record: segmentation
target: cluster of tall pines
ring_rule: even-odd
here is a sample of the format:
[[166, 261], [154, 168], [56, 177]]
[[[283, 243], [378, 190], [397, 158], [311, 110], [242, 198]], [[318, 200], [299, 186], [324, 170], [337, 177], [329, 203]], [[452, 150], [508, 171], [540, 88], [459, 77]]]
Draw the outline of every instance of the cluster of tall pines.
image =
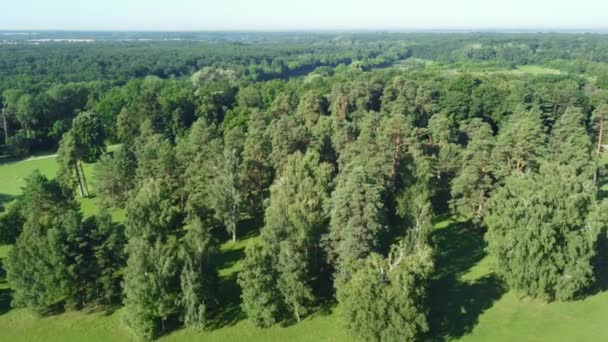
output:
[[[535, 77], [495, 75], [442, 74], [391, 69], [367, 72], [353, 65], [339, 67], [331, 72], [283, 81], [253, 82], [241, 80], [228, 70], [219, 68], [196, 74], [190, 80], [149, 78], [131, 82], [108, 93], [74, 119], [69, 131], [63, 135], [58, 153], [59, 173], [52, 181], [36, 173], [29, 177], [22, 197], [0, 217], [6, 241], [15, 243], [5, 264], [15, 304], [44, 313], [69, 308], [124, 305], [124, 322], [139, 336], [151, 340], [178, 326], [209, 329], [225, 302], [218, 294], [218, 244], [258, 235], [248, 246], [238, 274], [242, 310], [252, 324], [263, 327], [300, 321], [329, 303], [338, 302], [345, 326], [354, 338], [378, 341], [420, 340], [429, 333], [428, 289], [434, 273], [433, 219], [446, 212], [470, 224], [469, 234], [483, 234], [497, 274], [517, 293], [549, 301], [577, 299], [596, 285], [601, 271], [601, 249], [606, 233], [607, 212], [599, 190], [605, 173], [601, 163], [608, 112], [608, 91], [585, 79], [566, 75]], [[103, 209], [96, 216], [84, 218], [75, 197], [96, 195]], [[121, 224], [113, 222], [107, 210], [124, 209], [127, 217]], [[94, 190], [82, 166], [96, 161]], [[108, 108], [116, 120], [100, 120], [95, 108]], [[121, 143], [116, 150], [106, 151], [107, 141]]]

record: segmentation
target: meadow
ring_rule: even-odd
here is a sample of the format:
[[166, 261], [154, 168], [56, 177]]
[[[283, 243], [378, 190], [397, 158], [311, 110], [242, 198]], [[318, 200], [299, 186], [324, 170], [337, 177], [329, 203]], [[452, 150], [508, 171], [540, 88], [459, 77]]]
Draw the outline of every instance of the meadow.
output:
[[[483, 237], [463, 223], [451, 217], [440, 217], [435, 219], [435, 228], [431, 237], [436, 251], [436, 274], [432, 282], [430, 294], [431, 311], [429, 321], [432, 333], [427, 339], [434, 341], [511, 341], [515, 340], [538, 341], [599, 341], [608, 332], [604, 320], [608, 313], [608, 292], [600, 292], [578, 301], [548, 303], [521, 297], [511, 291], [507, 291], [492, 271], [492, 260], [485, 255]], [[300, 323], [263, 329], [255, 327], [246, 320], [239, 306], [239, 289], [236, 283], [236, 277], [246, 245], [258, 237], [256, 229], [249, 227], [248, 232], [236, 244], [229, 241], [222, 243], [217, 261], [220, 277], [220, 296], [225, 304], [215, 315], [209, 331], [200, 332], [190, 329], [181, 329], [162, 337], [159, 341], [188, 341], [196, 339], [213, 341], [350, 341], [340, 319], [340, 306], [328, 304], [314, 312]], [[73, 311], [45, 317], [40, 317], [25, 309], [10, 308], [10, 293], [4, 277], [4, 272], [0, 272], [0, 321], [1, 341], [125, 341], [138, 340], [122, 323], [123, 308], [113, 312]], [[0, 164], [0, 191], [5, 201], [18, 196], [25, 177], [35, 169], [50, 177], [55, 174], [57, 167], [53, 156]], [[96, 199], [83, 200], [83, 212], [88, 215], [95, 212]], [[86, 172], [94, 187], [93, 165], [86, 165]], [[5, 257], [11, 246], [0, 246], [0, 260]], [[123, 212], [113, 212], [115, 219], [123, 220]]]

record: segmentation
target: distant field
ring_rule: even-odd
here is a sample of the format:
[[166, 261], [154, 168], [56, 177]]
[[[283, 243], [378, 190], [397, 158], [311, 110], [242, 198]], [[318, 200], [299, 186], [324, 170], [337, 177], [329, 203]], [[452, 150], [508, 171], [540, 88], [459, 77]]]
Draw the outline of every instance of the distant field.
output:
[[533, 74], [551, 74], [555, 75], [563, 73], [560, 70], [537, 65], [522, 65], [513, 70], [511, 70], [511, 73], [518, 74], [518, 73]]
[[[430, 292], [431, 310], [430, 323], [433, 333], [429, 340], [491, 341], [602, 341], [608, 334], [605, 321], [608, 316], [608, 292], [603, 292], [579, 301], [549, 304], [518, 297], [515, 293], [505, 290], [492, 272], [492, 261], [485, 256], [483, 238], [463, 224], [450, 218], [443, 218], [435, 224], [432, 240], [436, 248], [437, 271]], [[216, 260], [220, 276], [220, 296], [223, 304], [213, 323], [214, 327], [210, 331], [198, 332], [191, 329], [181, 329], [163, 337], [160, 341], [352, 341], [340, 322], [340, 307], [328, 307], [309, 316], [299, 324], [262, 329], [252, 326], [245, 318], [239, 307], [239, 290], [235, 279], [246, 245], [257, 238], [254, 230], [245, 229], [244, 238], [236, 243], [227, 242], [221, 245], [220, 254]], [[108, 315], [102, 313], [70, 312], [48, 317], [40, 318], [23, 309], [10, 309], [8, 292], [4, 278], [0, 276], [0, 341], [137, 341], [122, 323], [122, 309]], [[0, 193], [18, 195], [22, 178], [35, 168], [52, 177], [56, 169], [53, 157], [4, 165], [0, 165]], [[95, 211], [95, 199], [83, 201], [84, 212], [91, 213]], [[10, 246], [0, 246], [0, 260], [6, 255]], [[87, 173], [92, 181], [91, 165], [87, 165]]]
[[514, 69], [509, 69], [493, 65], [473, 64], [473, 65], [460, 68], [445, 68], [439, 67], [438, 69], [445, 75], [456, 75], [464, 73], [468, 73], [476, 75], [499, 74], [509, 74], [518, 76], [529, 75], [558, 75], [563, 73], [560, 70], [546, 67], [539, 65], [524, 65], [518, 66]]

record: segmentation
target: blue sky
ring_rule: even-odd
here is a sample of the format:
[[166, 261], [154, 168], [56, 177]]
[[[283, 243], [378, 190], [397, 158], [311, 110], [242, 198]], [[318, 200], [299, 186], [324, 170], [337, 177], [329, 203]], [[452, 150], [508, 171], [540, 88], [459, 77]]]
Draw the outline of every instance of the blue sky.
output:
[[608, 28], [608, 0], [450, 0], [257, 0], [30, 0], [2, 0], [0, 7], [0, 29], [133, 30], [297, 30], [318, 29], [322, 30], [343, 29], [484, 29], [497, 28], [508, 29], [535, 28], [539, 29]]

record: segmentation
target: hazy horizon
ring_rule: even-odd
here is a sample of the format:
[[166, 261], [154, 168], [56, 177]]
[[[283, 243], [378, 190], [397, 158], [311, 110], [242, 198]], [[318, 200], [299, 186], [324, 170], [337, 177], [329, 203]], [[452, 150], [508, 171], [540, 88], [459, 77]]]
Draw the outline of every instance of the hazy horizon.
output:
[[6, 4], [0, 14], [0, 31], [211, 31], [452, 31], [530, 31], [595, 31], [608, 29], [604, 14], [608, 11], [608, 1], [585, 0], [556, 3], [548, 0], [531, 1], [525, 0], [513, 0], [509, 2], [495, 2], [476, 0], [451, 1], [443, 0], [432, 0], [424, 2], [389, 0], [379, 0], [372, 2], [356, 0], [289, 2], [277, 0], [248, 1], [244, 0], [226, 0], [219, 2], [188, 0], [135, 0], [127, 1], [113, 0], [91, 3], [75, 0], [57, 0], [52, 2], [40, 0], [25, 0]]

